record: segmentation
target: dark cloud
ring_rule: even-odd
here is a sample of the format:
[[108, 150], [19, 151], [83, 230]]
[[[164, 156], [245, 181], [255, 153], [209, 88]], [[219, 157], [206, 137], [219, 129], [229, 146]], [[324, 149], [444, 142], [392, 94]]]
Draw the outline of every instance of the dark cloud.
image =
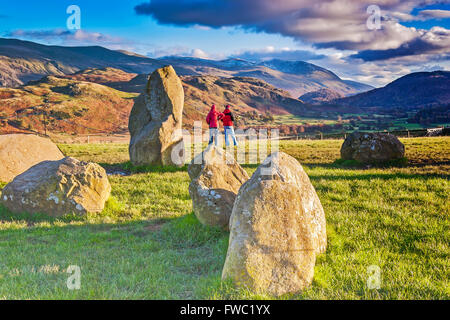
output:
[[395, 49], [381, 50], [365, 50], [351, 56], [349, 57], [354, 58], [361, 59], [365, 61], [370, 61], [385, 60], [400, 57], [429, 53], [434, 51], [440, 49], [440, 47], [426, 42], [421, 39], [417, 39], [403, 44], [399, 47]]
[[[237, 26], [252, 31], [279, 34], [310, 43], [319, 48], [331, 48], [342, 50], [368, 51], [364, 54], [375, 56], [380, 51], [391, 50], [384, 55], [389, 56], [397, 54], [401, 55], [408, 54], [401, 46], [427, 44], [420, 41], [422, 30], [403, 26], [398, 21], [414, 19], [410, 14], [414, 8], [441, 2], [440, 0], [362, 0], [358, 1], [340, 0], [222, 0], [152, 0], [135, 7], [136, 14], [152, 16], [158, 23], [185, 26], [199, 25], [215, 28], [226, 26]], [[382, 11], [381, 18], [381, 29], [371, 31], [366, 24], [370, 15], [366, 9], [371, 5], [378, 5]], [[422, 16], [446, 16], [448, 12], [441, 10], [422, 10]], [[434, 49], [433, 44], [429, 49]]]
[[[265, 0], [228, 0], [224, 1], [208, 0], [153, 0], [142, 4], [135, 7], [136, 13], [142, 15], [152, 15], [159, 23], [182, 25], [192, 25], [199, 24], [211, 27], [217, 27], [237, 25], [246, 25], [250, 23], [257, 23], [266, 21], [287, 12], [274, 5], [267, 6], [269, 1]], [[293, 1], [281, 1], [284, 2], [295, 2]]]
[[402, 44], [398, 48], [383, 50], [364, 50], [356, 54], [349, 56], [352, 58], [361, 59], [365, 61], [371, 61], [386, 60], [395, 58], [413, 56], [434, 54], [438, 55], [449, 51], [450, 45], [450, 30], [444, 29], [445, 28], [434, 27], [429, 31], [425, 32], [418, 37], [412, 40]]

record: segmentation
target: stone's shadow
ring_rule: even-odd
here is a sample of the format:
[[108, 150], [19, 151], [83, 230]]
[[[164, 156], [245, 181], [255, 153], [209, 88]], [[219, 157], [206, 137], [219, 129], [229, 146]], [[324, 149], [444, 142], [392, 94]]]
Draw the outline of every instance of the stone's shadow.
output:
[[187, 171], [187, 164], [181, 167], [171, 166], [165, 166], [151, 165], [135, 166], [129, 161], [126, 162], [113, 164], [109, 163], [99, 163], [106, 171], [110, 175], [114, 175], [129, 176], [133, 174], [146, 173], [159, 173], [176, 172], [180, 172]]
[[14, 213], [4, 206], [5, 205], [0, 204], [0, 221], [12, 222], [21, 221], [26, 221], [28, 226], [30, 227], [37, 223], [46, 222], [50, 223], [61, 222], [67, 223], [74, 222], [84, 221], [85, 220], [82, 216], [73, 214], [66, 215], [62, 217], [52, 217], [47, 214], [43, 213], [39, 213], [33, 214], [25, 212], [18, 213]]
[[353, 181], [358, 180], [367, 180], [369, 181], [375, 179], [388, 180], [401, 178], [402, 179], [422, 179], [424, 180], [438, 178], [450, 179], [450, 175], [446, 174], [432, 173], [426, 173], [422, 174], [418, 173], [413, 174], [407, 173], [395, 172], [397, 173], [380, 173], [366, 174], [344, 175], [309, 175], [310, 180], [327, 180], [331, 181], [344, 180], [349, 180]]
[[[122, 233], [117, 235], [117, 241], [122, 242], [124, 236], [133, 236], [145, 242], [151, 240], [161, 243], [164, 247], [177, 250], [199, 248], [209, 243], [214, 246], [220, 239], [227, 238], [228, 232], [218, 227], [210, 227], [202, 225], [195, 216], [193, 212], [184, 216], [164, 218], [150, 217], [146, 220], [118, 222], [90, 222], [81, 216], [68, 215], [58, 218], [52, 217], [42, 214], [30, 214], [26, 213], [14, 214], [0, 204], [0, 222], [24, 222], [28, 225], [24, 228], [10, 229], [10, 232], [22, 234], [26, 238], [36, 232], [34, 237], [36, 244], [44, 243], [47, 231], [53, 233], [58, 232], [60, 237], [58, 242], [63, 242], [65, 237], [70, 238], [69, 231], [73, 231], [77, 233], [81, 230], [86, 237], [93, 236], [97, 233], [114, 232], [118, 231]], [[37, 226], [38, 223], [49, 223], [44, 226]], [[78, 224], [83, 221], [86, 224]], [[60, 223], [68, 223], [64, 226]], [[69, 224], [72, 222], [78, 222], [74, 224]], [[40, 242], [38, 238], [43, 238]], [[130, 245], [135, 243], [130, 242]]]

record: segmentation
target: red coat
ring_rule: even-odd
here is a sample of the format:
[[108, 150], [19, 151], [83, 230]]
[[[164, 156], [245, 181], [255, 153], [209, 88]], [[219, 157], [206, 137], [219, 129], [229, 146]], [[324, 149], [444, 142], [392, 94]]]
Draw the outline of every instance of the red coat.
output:
[[210, 111], [207, 116], [206, 121], [208, 124], [210, 128], [218, 128], [218, 120], [224, 115], [216, 110], [215, 106], [213, 105]]
[[223, 123], [223, 126], [233, 126], [234, 117], [229, 109], [225, 109], [225, 111], [223, 113], [223, 117], [221, 119]]

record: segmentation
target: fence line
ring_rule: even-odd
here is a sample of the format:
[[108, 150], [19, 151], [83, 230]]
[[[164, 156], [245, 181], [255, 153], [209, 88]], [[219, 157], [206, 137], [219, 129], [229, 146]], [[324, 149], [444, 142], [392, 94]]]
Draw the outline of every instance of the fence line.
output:
[[[371, 131], [370, 132], [381, 133], [388, 133], [400, 137], [421, 137], [437, 135], [442, 131], [443, 131], [445, 135], [449, 135], [450, 128], [439, 127], [437, 128], [420, 129], [383, 131]], [[87, 126], [64, 119], [59, 118], [46, 112], [37, 112], [20, 115], [16, 113], [17, 114], [7, 117], [0, 117], [0, 120], [16, 120], [27, 117], [44, 115], [44, 128], [47, 124], [47, 117], [52, 118], [58, 121], [63, 121], [69, 124], [93, 131], [97, 134], [111, 135], [111, 132], [105, 132], [98, 129]], [[311, 140], [334, 139], [345, 139], [350, 132], [334, 133], [325, 133], [319, 132], [314, 134], [307, 134], [309, 133], [295, 135], [283, 136], [278, 137], [281, 140], [293, 140], [306, 139]], [[25, 128], [21, 128], [19, 129], [36, 133], [36, 131]], [[361, 131], [362, 132], [368, 132], [370, 131]]]
[[[394, 135], [398, 137], [421, 137], [432, 136], [441, 134], [442, 131], [444, 135], [449, 135], [450, 128], [446, 127], [440, 127], [436, 128], [418, 129], [404, 130], [382, 131], [359, 131], [362, 132], [381, 133], [390, 134]], [[305, 139], [312, 140], [335, 139], [345, 139], [350, 132], [345, 132], [341, 133], [329, 133], [331, 134], [324, 133], [308, 134], [304, 134], [285, 136], [280, 136], [280, 139], [287, 140], [292, 140]]]

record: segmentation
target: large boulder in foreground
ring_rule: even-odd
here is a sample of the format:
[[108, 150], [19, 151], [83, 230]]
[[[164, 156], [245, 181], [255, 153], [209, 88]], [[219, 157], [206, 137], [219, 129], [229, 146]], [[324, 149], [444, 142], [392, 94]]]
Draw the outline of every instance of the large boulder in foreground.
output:
[[184, 92], [180, 78], [176, 74], [172, 66], [168, 66], [157, 70], [151, 75], [145, 91], [137, 98], [129, 118], [129, 129], [131, 136], [129, 150], [131, 162], [135, 165], [180, 165], [181, 161], [174, 161], [172, 158], [172, 150], [176, 147], [183, 143], [181, 131], [182, 125], [182, 116], [184, 104]]
[[319, 200], [309, 179], [299, 163], [293, 158], [283, 153], [274, 153], [266, 159], [253, 175], [241, 188], [237, 196], [230, 221], [230, 233], [229, 246], [222, 276], [223, 280], [230, 279], [239, 286], [247, 288], [254, 292], [271, 294], [276, 296], [288, 293], [295, 293], [309, 286], [313, 279], [316, 254], [326, 250], [326, 235], [325, 216]]
[[396, 136], [385, 133], [369, 133], [355, 132], [349, 135], [348, 135], [341, 148], [341, 158], [345, 160], [355, 160], [364, 163], [377, 163], [400, 159], [404, 157], [405, 153], [405, 147]]
[[1, 203], [13, 212], [43, 213], [56, 217], [74, 213], [80, 215], [90, 212], [98, 212], [102, 211], [111, 191], [111, 187], [105, 170], [97, 164], [93, 163], [86, 163], [70, 157], [57, 161], [44, 161], [34, 166], [22, 174], [18, 176], [2, 190], [1, 199]]
[[8, 182], [12, 181], [14, 177], [24, 172], [34, 165], [43, 161], [52, 160], [59, 160], [64, 158], [64, 156], [58, 148], [50, 139], [40, 137], [35, 135], [21, 134], [10, 134], [8, 135], [0, 135], [0, 181], [4, 182]]
[[216, 226], [228, 229], [231, 214], [236, 195], [243, 183], [249, 179], [249, 177], [245, 170], [237, 163], [232, 155], [228, 154], [221, 149], [213, 145], [209, 145], [203, 153], [194, 158], [188, 168], [189, 175], [192, 180], [189, 187], [189, 192], [193, 202], [194, 213], [202, 224], [209, 226]]

